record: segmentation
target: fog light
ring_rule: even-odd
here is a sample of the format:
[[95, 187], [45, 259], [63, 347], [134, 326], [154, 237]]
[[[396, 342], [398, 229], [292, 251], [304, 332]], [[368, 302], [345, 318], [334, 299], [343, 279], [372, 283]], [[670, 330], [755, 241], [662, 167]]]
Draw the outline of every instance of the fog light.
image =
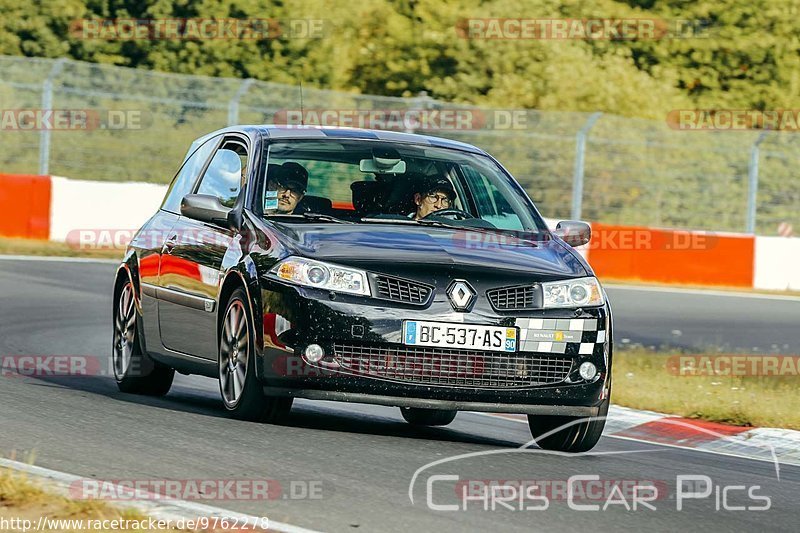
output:
[[310, 362], [314, 363], [318, 362], [323, 358], [325, 354], [324, 349], [320, 345], [316, 344], [312, 344], [307, 346], [305, 350], [305, 358]]
[[594, 364], [590, 362], [585, 362], [580, 365], [579, 369], [579, 373], [582, 378], [587, 381], [591, 381], [595, 378], [597, 374], [597, 370]]

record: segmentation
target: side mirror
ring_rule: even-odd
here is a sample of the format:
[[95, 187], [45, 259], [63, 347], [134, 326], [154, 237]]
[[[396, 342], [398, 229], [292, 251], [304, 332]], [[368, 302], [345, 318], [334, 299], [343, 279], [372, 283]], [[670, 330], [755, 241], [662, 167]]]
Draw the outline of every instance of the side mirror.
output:
[[181, 215], [204, 222], [226, 227], [228, 226], [228, 214], [230, 210], [222, 205], [217, 197], [211, 195], [199, 194], [189, 194], [184, 197], [181, 202]]
[[579, 221], [560, 221], [557, 225], [553, 233], [570, 245], [576, 247], [587, 244], [591, 238], [591, 227], [587, 223]]

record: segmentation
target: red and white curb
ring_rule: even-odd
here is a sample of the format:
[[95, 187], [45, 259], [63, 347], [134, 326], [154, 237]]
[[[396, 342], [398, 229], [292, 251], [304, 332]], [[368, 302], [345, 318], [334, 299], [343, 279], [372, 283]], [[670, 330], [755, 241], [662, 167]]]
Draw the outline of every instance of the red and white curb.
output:
[[[691, 419], [661, 413], [633, 409], [612, 405], [608, 413], [603, 436], [732, 456], [776, 463], [800, 466], [800, 431], [774, 428], [750, 428]], [[526, 415], [475, 413], [505, 419], [528, 424]]]
[[[200, 518], [235, 520], [239, 523], [250, 524], [249, 529], [254, 531], [253, 524], [260, 524], [262, 518], [207, 505], [180, 500], [171, 500], [167, 501], [148, 492], [139, 490], [135, 501], [127, 501], [123, 504], [107, 503], [124, 508], [135, 509], [154, 519], [176, 522], [180, 520], [196, 520]], [[70, 487], [77, 483], [91, 483], [95, 480], [44, 468], [0, 457], [0, 468], [5, 468], [24, 473], [28, 479], [38, 481], [43, 490], [70, 498]], [[267, 516], [269, 524], [266, 530], [287, 533], [318, 533], [317, 531], [273, 520]], [[120, 487], [121, 491], [126, 489]]]

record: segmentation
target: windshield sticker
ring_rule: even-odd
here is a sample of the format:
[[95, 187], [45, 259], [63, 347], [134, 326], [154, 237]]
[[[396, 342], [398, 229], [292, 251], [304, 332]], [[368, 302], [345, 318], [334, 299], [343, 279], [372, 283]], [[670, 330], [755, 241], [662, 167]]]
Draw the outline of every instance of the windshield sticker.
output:
[[278, 204], [277, 191], [273, 191], [267, 190], [265, 193], [264, 210], [273, 210], [278, 208]]

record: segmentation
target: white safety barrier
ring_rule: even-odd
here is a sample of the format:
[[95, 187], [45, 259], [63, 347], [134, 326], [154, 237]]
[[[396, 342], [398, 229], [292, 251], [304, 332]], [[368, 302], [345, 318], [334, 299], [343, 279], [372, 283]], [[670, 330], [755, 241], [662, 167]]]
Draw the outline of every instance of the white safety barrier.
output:
[[800, 238], [778, 237], [764, 237], [758, 236], [755, 240], [755, 257], [754, 288], [772, 290], [787, 290], [800, 291], [800, 244]]
[[157, 211], [163, 200], [167, 189], [166, 185], [135, 182], [108, 182], [73, 180], [61, 177], [52, 177], [51, 207], [50, 214], [50, 240], [63, 242], [80, 230], [134, 230], [139, 228]]

